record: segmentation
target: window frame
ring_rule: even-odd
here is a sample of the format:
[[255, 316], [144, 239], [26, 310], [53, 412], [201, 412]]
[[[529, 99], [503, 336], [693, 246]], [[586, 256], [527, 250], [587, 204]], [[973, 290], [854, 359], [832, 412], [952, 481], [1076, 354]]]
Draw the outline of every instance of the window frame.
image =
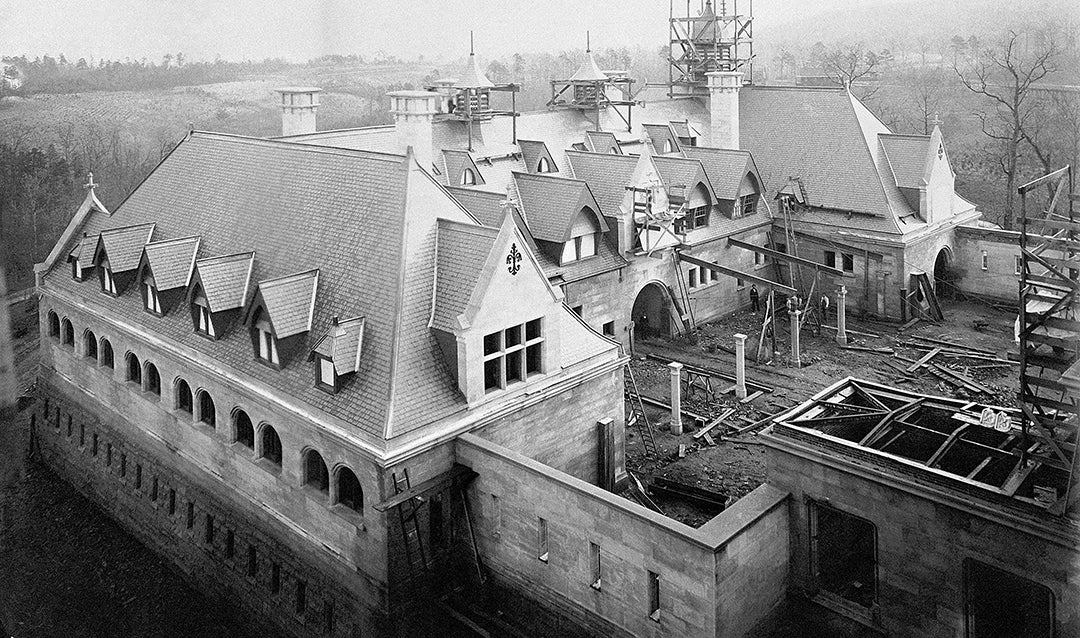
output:
[[473, 186], [477, 184], [477, 179], [476, 172], [470, 166], [463, 169], [460, 182], [460, 185], [465, 186]]
[[115, 276], [107, 259], [101, 263], [101, 277], [100, 281], [101, 287], [101, 291], [105, 294], [115, 297], [119, 296], [118, 288], [115, 280]]
[[[335, 395], [339, 388], [339, 379], [333, 362], [331, 358], [320, 354], [315, 354], [315, 386], [319, 389]], [[326, 366], [329, 366], [329, 381], [326, 380], [326, 374], [327, 370]]]
[[255, 339], [255, 358], [260, 362], [276, 369], [281, 369], [280, 354], [277, 342], [277, 338], [274, 334], [272, 324], [266, 316], [265, 310], [261, 309], [256, 314], [256, 319], [251, 326]]
[[836, 268], [836, 259], [837, 253], [833, 250], [823, 250], [823, 262], [825, 266], [832, 268]]
[[[485, 335], [482, 340], [482, 359], [485, 395], [502, 391], [524, 383], [537, 376], [544, 374], [544, 358], [546, 335], [543, 316]], [[519, 376], [512, 381], [508, 381], [508, 361], [516, 355], [520, 357]], [[499, 360], [498, 369], [498, 383], [488, 386], [488, 364], [494, 360]], [[539, 370], [530, 370], [530, 353], [531, 348], [539, 348]], [[515, 330], [519, 331], [518, 341], [507, 347], [507, 333]], [[488, 339], [498, 336], [497, 349], [487, 352]], [[536, 336], [529, 338], [530, 326], [537, 326]]]
[[213, 323], [213, 314], [210, 308], [203, 292], [199, 290], [192, 300], [192, 306], [194, 309], [194, 329], [195, 333], [214, 340], [218, 337], [216, 329]]
[[988, 251], [982, 249], [981, 254], [981, 270], [986, 272], [989, 268], [989, 258]]
[[143, 310], [155, 316], [163, 316], [163, 313], [159, 294], [155, 284], [150, 282], [149, 278], [145, 278], [142, 282]]
[[846, 253], [840, 252], [843, 272], [854, 274], [855, 270], [855, 259], [853, 253]]

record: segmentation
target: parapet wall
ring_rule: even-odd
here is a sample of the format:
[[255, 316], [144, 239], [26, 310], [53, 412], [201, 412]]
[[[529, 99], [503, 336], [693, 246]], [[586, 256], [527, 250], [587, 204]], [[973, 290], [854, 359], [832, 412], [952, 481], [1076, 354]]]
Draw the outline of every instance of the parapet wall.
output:
[[[554, 610], [585, 628], [581, 633], [550, 627], [548, 633], [618, 636], [741, 636], [768, 616], [786, 596], [789, 540], [787, 494], [764, 485], [697, 530], [469, 433], [456, 440], [457, 460], [478, 473], [468, 493], [481, 560], [497, 582], [513, 589], [542, 608]], [[653, 575], [658, 576], [659, 590], [649, 587]], [[596, 571], [596, 552], [599, 556], [599, 575]], [[658, 601], [659, 613], [652, 612]]]

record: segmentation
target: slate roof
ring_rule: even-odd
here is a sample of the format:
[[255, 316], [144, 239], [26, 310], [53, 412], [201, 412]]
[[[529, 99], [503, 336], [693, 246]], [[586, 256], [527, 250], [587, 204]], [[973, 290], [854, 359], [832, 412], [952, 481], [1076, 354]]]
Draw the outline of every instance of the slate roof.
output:
[[[539, 240], [562, 243], [569, 239], [572, 222], [584, 204], [592, 207], [596, 213], [600, 214], [599, 206], [585, 182], [581, 180], [549, 175], [522, 173], [514, 173], [515, 183], [518, 196], [518, 204], [534, 238]], [[607, 231], [606, 222], [598, 215], [602, 231]]]
[[74, 247], [69, 254], [69, 260], [80, 260], [87, 262], [93, 258], [94, 251], [99, 241], [99, 236], [85, 236], [75, 243]]
[[241, 308], [247, 300], [254, 263], [254, 252], [248, 252], [196, 260], [195, 266], [209, 309], [213, 312], [219, 312]]
[[702, 165], [718, 199], [733, 200], [737, 197], [739, 187], [742, 180], [748, 172], [757, 172], [751, 154], [745, 150], [722, 149], [698, 146], [686, 146], [681, 150], [685, 156], [699, 161]]
[[[711, 196], [715, 198], [715, 193], [701, 163], [696, 159], [662, 156], [652, 156], [653, 163], [665, 185], [669, 188], [679, 186], [686, 187], [681, 196], [688, 196], [692, 188], [701, 181], [709, 191]], [[672, 191], [675, 196], [680, 196], [679, 191]]]
[[498, 234], [498, 229], [488, 227], [463, 224], [439, 219], [438, 228], [435, 297], [435, 305], [431, 320], [431, 327], [446, 332], [453, 333], [457, 325], [457, 317], [464, 312]]
[[363, 346], [363, 338], [365, 323], [365, 317], [357, 317], [340, 321], [336, 325], [332, 324], [327, 332], [314, 346], [313, 351], [330, 359], [338, 376], [353, 373], [359, 370]]
[[930, 148], [930, 135], [912, 135], [880, 134], [878, 137], [884, 149], [896, 186], [910, 188], [918, 188], [923, 185], [923, 181], [927, 176], [927, 171]]
[[585, 149], [591, 152], [611, 154], [613, 147], [617, 152], [613, 154], [622, 154], [622, 152], [617, 139], [613, 133], [605, 131], [585, 131]]
[[189, 237], [173, 240], [168, 240], [149, 243], [145, 245], [144, 250], [146, 260], [154, 279], [155, 286], [160, 292], [188, 286], [190, 282], [200, 242], [200, 237]]
[[582, 64], [569, 80], [573, 81], [606, 81], [609, 77], [599, 67], [592, 52], [588, 51]]
[[481, 224], [491, 227], [499, 227], [504, 216], [503, 203], [508, 198], [505, 193], [492, 192], [473, 188], [465, 188], [458, 186], [448, 186], [447, 189], [470, 213], [474, 215]]
[[313, 318], [320, 272], [316, 269], [307, 272], [261, 281], [257, 285], [258, 292], [261, 296], [271, 323], [278, 338], [284, 338], [310, 331]]
[[155, 227], [155, 223], [149, 223], [109, 229], [100, 233], [99, 255], [103, 250], [109, 262], [110, 269], [116, 273], [120, 273], [132, 270], [138, 267], [144, 246], [151, 240]]
[[627, 188], [639, 158], [633, 156], [567, 151], [567, 157], [575, 178], [583, 180], [587, 183], [601, 208], [601, 214], [614, 217], [619, 216], [619, 208], [623, 202]]
[[457, 88], [491, 88], [495, 86], [479, 69], [475, 55], [471, 53], [459, 80], [453, 85]]
[[444, 161], [445, 170], [443, 182], [448, 185], [462, 185], [461, 176], [466, 168], [470, 168], [474, 171], [476, 178], [476, 184], [481, 185], [485, 183], [482, 174], [470, 155], [467, 151], [459, 150], [444, 150], [442, 154]]
[[523, 140], [519, 139], [518, 142], [526, 171], [530, 173], [537, 173], [537, 168], [541, 157], [548, 157], [551, 164], [551, 172], [556, 172], [559, 170], [551, 155], [543, 141], [527, 140]]

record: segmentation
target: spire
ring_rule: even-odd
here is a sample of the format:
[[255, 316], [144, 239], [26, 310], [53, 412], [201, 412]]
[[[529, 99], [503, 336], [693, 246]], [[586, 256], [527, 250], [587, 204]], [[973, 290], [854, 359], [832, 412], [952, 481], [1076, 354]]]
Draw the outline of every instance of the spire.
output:
[[478, 69], [473, 42], [473, 35], [470, 31], [470, 50], [469, 59], [461, 78], [454, 86], [457, 88], [470, 89], [494, 88], [494, 84]]
[[608, 76], [599, 67], [591, 50], [591, 40], [589, 32], [587, 30], [587, 42], [586, 57], [581, 66], [570, 79], [572, 81], [604, 81], [608, 80]]

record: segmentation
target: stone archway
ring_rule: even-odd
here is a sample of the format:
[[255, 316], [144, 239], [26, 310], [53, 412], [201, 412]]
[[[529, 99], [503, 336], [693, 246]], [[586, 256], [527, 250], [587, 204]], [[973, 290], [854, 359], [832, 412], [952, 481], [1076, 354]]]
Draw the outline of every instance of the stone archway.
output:
[[952, 297], [954, 289], [952, 271], [951, 273], [952, 255], [952, 250], [947, 246], [943, 246], [940, 250], [935, 260], [933, 273], [934, 281], [934, 289], [936, 296], [940, 299]]
[[654, 281], [648, 283], [639, 292], [633, 305], [631, 319], [634, 323], [634, 333], [636, 338], [643, 339], [662, 337], [671, 338], [670, 303], [669, 295], [663, 284], [659, 282]]

